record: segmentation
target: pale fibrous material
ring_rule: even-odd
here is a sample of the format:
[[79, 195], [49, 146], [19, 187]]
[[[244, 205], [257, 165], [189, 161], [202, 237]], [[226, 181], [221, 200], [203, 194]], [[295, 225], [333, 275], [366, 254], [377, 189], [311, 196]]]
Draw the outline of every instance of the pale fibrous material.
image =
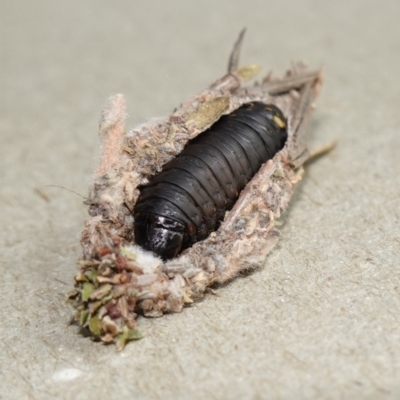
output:
[[[154, 318], [170, 312], [180, 312], [185, 305], [203, 297], [208, 287], [215, 283], [223, 283], [235, 277], [240, 271], [263, 266], [267, 255], [280, 238], [276, 227], [282, 212], [287, 207], [295, 185], [301, 180], [303, 163], [310, 157], [304, 137], [305, 127], [322, 82], [321, 71], [312, 71], [301, 63], [294, 64], [283, 78], [274, 78], [270, 74], [260, 82], [245, 86], [245, 82], [253, 78], [261, 69], [254, 65], [238, 68], [239, 52], [243, 37], [243, 32], [236, 43], [230, 59], [228, 73], [199, 94], [183, 104], [168, 117], [156, 119], [125, 132], [126, 109], [124, 96], [120, 94], [110, 97], [101, 115], [100, 130], [102, 153], [87, 202], [90, 216], [80, 237], [84, 255], [79, 263], [82, 269], [75, 278], [75, 288], [70, 295], [70, 300], [76, 308], [76, 319], [84, 329], [88, 329], [93, 337], [107, 343], [115, 342], [120, 349], [127, 341], [142, 337], [137, 328], [137, 312]], [[242, 192], [232, 210], [227, 213], [220, 227], [205, 240], [197, 243], [176, 258], [165, 262], [136, 246], [133, 234], [133, 209], [139, 193], [138, 186], [147, 182], [150, 177], [160, 171], [163, 165], [181, 152], [186, 143], [209, 127], [223, 115], [231, 113], [243, 104], [251, 101], [273, 103], [282, 110], [288, 121], [288, 139], [285, 147], [263, 166]]]

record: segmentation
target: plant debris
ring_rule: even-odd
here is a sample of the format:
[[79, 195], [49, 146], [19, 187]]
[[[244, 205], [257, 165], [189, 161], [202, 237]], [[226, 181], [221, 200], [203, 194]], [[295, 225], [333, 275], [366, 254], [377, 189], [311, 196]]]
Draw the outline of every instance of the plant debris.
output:
[[[102, 141], [102, 155], [87, 202], [90, 216], [86, 222], [81, 238], [83, 256], [79, 263], [81, 269], [75, 278], [75, 289], [68, 298], [76, 309], [75, 321], [94, 338], [106, 343], [116, 343], [118, 349], [122, 349], [128, 341], [142, 338], [137, 326], [137, 312], [150, 317], [158, 317], [166, 313], [182, 311], [183, 307], [203, 297], [211, 284], [225, 282], [235, 277], [240, 271], [262, 266], [267, 255], [279, 240], [279, 218], [289, 202], [295, 185], [301, 180], [304, 162], [311, 157], [304, 140], [304, 129], [322, 82], [321, 70], [310, 70], [302, 63], [294, 64], [283, 78], [274, 78], [270, 74], [260, 82], [245, 87], [245, 83], [259, 72], [259, 66], [238, 67], [239, 52], [243, 37], [242, 31], [230, 58], [228, 73], [201, 93], [182, 105], [168, 117], [151, 121], [125, 132], [126, 107], [123, 95], [119, 94], [110, 97], [101, 117], [100, 130]], [[197, 243], [177, 257], [165, 263], [134, 244], [132, 211], [139, 194], [138, 186], [147, 183], [150, 177], [160, 171], [163, 165], [181, 152], [186, 143], [211, 125], [223, 115], [231, 113], [243, 104], [253, 100], [274, 104], [282, 110], [288, 121], [288, 139], [285, 146], [273, 159], [266, 162], [242, 192], [234, 207], [226, 216], [219, 229], [203, 241]]]

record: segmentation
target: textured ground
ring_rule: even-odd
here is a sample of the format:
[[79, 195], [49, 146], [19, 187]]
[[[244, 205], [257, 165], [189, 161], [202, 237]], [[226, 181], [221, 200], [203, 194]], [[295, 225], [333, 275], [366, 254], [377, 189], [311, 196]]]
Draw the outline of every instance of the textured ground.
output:
[[[397, 163], [400, 158], [400, 80], [398, 70], [400, 59], [400, 3], [394, 0], [383, 3], [367, 0], [327, 2], [315, 1], [220, 1], [94, 1], [19, 0], [0, 4], [1, 65], [0, 142], [1, 155], [0, 182], [1, 254], [0, 399], [112, 399], [194, 398], [271, 399], [395, 399], [400, 397], [400, 175]], [[292, 60], [307, 59], [312, 66], [326, 65], [326, 82], [309, 132], [313, 149], [334, 139], [340, 141], [335, 151], [310, 166], [284, 220], [281, 242], [268, 258], [263, 269], [237, 279], [180, 314], [139, 322], [145, 338], [129, 345], [122, 354], [77, 335], [76, 327], [67, 326], [73, 311], [65, 304], [65, 294], [70, 290], [80, 250], [78, 237], [87, 212], [80, 196], [48, 185], [59, 185], [86, 195], [97, 153], [97, 120], [107, 95], [123, 91], [128, 99], [129, 127], [157, 115], [163, 115], [225, 72], [227, 57], [238, 32], [245, 25], [248, 29], [242, 59], [243, 63], [262, 63], [266, 69], [283, 70]]]

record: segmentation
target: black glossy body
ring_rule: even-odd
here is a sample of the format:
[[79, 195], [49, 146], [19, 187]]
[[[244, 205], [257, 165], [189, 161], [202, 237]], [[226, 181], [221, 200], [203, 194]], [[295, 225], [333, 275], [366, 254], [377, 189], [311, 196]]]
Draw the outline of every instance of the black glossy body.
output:
[[214, 125], [187, 144], [182, 153], [165, 165], [162, 171], [151, 179], [148, 185], [142, 188], [134, 210], [136, 243], [148, 250], [152, 251], [164, 259], [173, 258], [184, 249], [205, 238], [212, 232], [216, 230], [226, 211], [230, 210], [235, 203], [240, 193], [264, 163], [282, 149], [287, 138], [286, 122], [282, 113], [277, 107], [259, 102], [252, 102], [244, 105], [229, 115], [221, 117]]

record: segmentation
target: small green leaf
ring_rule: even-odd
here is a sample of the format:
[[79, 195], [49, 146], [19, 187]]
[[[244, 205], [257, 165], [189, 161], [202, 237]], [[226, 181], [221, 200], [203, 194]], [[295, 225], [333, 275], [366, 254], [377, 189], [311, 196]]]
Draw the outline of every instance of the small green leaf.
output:
[[101, 304], [105, 304], [113, 298], [113, 294], [112, 292], [110, 293], [106, 296], [101, 299]]
[[126, 344], [126, 336], [125, 338], [124, 334], [120, 334], [117, 338], [116, 346], [116, 350], [119, 351], [123, 350]]
[[141, 339], [144, 336], [137, 330], [135, 330], [129, 329], [126, 325], [123, 329], [122, 333], [117, 337], [117, 341], [116, 345], [117, 351], [121, 351], [125, 346], [128, 341]]
[[143, 338], [143, 336], [141, 332], [137, 330], [134, 330], [128, 329], [128, 333], [127, 340], [138, 340], [142, 338]]
[[82, 301], [84, 302], [88, 301], [94, 289], [94, 288], [93, 284], [89, 283], [85, 283], [83, 284], [82, 293]]
[[101, 332], [101, 323], [99, 319], [98, 314], [97, 314], [91, 318], [89, 322], [89, 328], [95, 338], [99, 337]]
[[89, 311], [87, 310], [83, 310], [80, 312], [79, 319], [79, 323], [82, 327], [83, 326], [86, 324], [89, 314]]
[[94, 269], [87, 270], [84, 274], [87, 279], [94, 284], [96, 283], [97, 273]]

